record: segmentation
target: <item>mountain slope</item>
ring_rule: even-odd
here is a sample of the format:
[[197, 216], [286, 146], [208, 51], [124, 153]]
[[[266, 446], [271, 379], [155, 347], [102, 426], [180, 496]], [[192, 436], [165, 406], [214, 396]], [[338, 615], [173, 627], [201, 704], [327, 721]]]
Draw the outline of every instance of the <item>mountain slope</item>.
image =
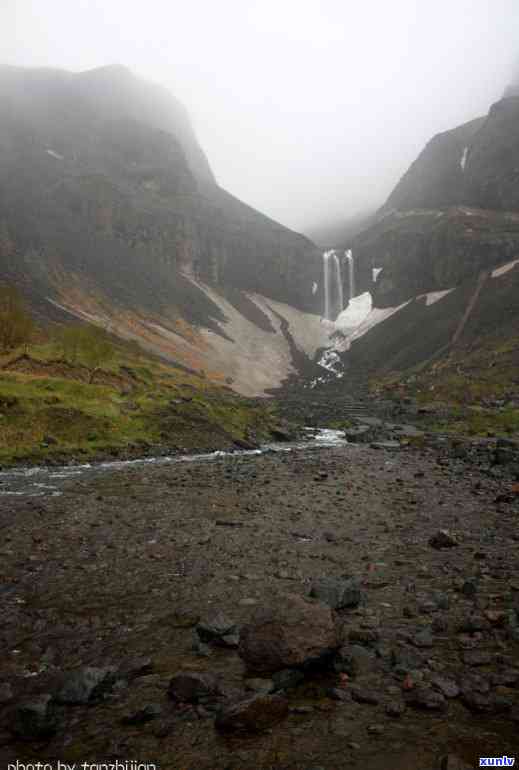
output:
[[[322, 305], [320, 253], [311, 241], [255, 211], [219, 187], [196, 140], [183, 107], [165, 90], [141, 80], [123, 67], [108, 67], [80, 74], [51, 70], [30, 70], [0, 67], [0, 95], [6, 116], [0, 126], [0, 268], [3, 279], [17, 283], [43, 317], [61, 310], [106, 326], [122, 336], [135, 337], [156, 352], [220, 379], [232, 377], [234, 386], [253, 395], [246, 381], [237, 381], [232, 344], [224, 354], [213, 343], [216, 336], [229, 341], [229, 306], [238, 312], [242, 322], [233, 324], [233, 334], [247, 338], [250, 363], [272, 369], [264, 374], [265, 386], [272, 386], [293, 370], [294, 362], [287, 337], [250, 295], [259, 295], [299, 310], [303, 326], [308, 314], [316, 319]], [[262, 359], [256, 347], [277, 349], [270, 341], [281, 336], [282, 360], [275, 368], [271, 354]], [[251, 326], [264, 333], [261, 342], [251, 340]]]

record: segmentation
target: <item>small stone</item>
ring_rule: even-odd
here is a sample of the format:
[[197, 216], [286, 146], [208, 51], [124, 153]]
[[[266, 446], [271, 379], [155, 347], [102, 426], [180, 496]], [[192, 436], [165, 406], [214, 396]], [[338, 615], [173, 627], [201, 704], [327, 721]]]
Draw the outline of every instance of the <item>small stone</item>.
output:
[[351, 687], [350, 690], [351, 696], [353, 700], [359, 703], [374, 705], [378, 705], [379, 701], [379, 697], [374, 691], [359, 687]]
[[418, 648], [431, 648], [434, 644], [434, 640], [431, 632], [429, 629], [425, 629], [415, 634], [412, 638], [411, 641], [414, 646]]
[[170, 682], [168, 692], [170, 698], [178, 702], [193, 703], [197, 703], [201, 700], [212, 696], [217, 693], [217, 686], [215, 678], [210, 674], [185, 671], [175, 674]]
[[355, 578], [351, 578], [343, 579], [330, 577], [326, 577], [314, 582], [311, 588], [310, 595], [332, 608], [336, 610], [345, 608], [358, 606], [361, 600], [361, 593], [360, 582]]
[[244, 700], [223, 708], [216, 717], [215, 728], [223, 732], [263, 732], [284, 719], [288, 713], [288, 704], [286, 700], [278, 696], [268, 695], [260, 695]]
[[425, 686], [419, 686], [410, 690], [406, 694], [406, 702], [415, 707], [427, 710], [444, 710], [446, 707], [446, 701], [443, 695], [439, 692]]
[[440, 770], [471, 770], [472, 766], [465, 763], [465, 762], [455, 755], [450, 754], [441, 758], [439, 765]]
[[196, 628], [199, 637], [203, 643], [220, 643], [224, 637], [233, 636], [236, 631], [236, 623], [230, 619], [221, 612], [218, 612], [210, 616], [199, 621]]
[[463, 661], [466, 665], [471, 666], [484, 666], [490, 664], [492, 661], [492, 655], [483, 651], [475, 650], [467, 650], [462, 654]]
[[282, 690], [294, 688], [304, 679], [304, 675], [300, 670], [294, 669], [284, 669], [274, 673], [272, 679], [275, 690]]
[[380, 635], [379, 631], [374, 628], [359, 629], [351, 629], [348, 634], [348, 640], [353, 643], [356, 643], [368, 646], [375, 644], [379, 641]]
[[368, 725], [367, 730], [370, 735], [379, 736], [383, 735], [385, 731], [385, 727], [382, 725], [373, 724], [375, 725]]
[[440, 530], [429, 539], [429, 545], [436, 549], [441, 549], [455, 547], [459, 545], [458, 540], [447, 530]]
[[255, 692], [259, 694], [270, 694], [274, 689], [275, 685], [272, 679], [260, 678], [251, 678], [244, 681], [246, 689]]
[[137, 711], [122, 718], [122, 724], [131, 725], [143, 724], [158, 718], [162, 715], [162, 707], [158, 704], [154, 703], [152, 704], [148, 704]]
[[352, 699], [351, 693], [346, 689], [339, 687], [331, 688], [328, 692], [329, 697], [335, 700], [342, 702], [350, 702]]
[[338, 673], [346, 673], [353, 677], [357, 677], [366, 674], [372, 673], [378, 666], [376, 655], [371, 649], [360, 645], [343, 645], [337, 652], [333, 660], [333, 668]]
[[41, 740], [52, 736], [57, 731], [57, 721], [52, 702], [52, 697], [48, 694], [42, 694], [28, 701], [22, 702], [15, 707], [13, 714], [13, 719], [10, 729], [13, 734], [23, 740]]
[[406, 704], [402, 701], [392, 700], [386, 704], [385, 713], [389, 716], [394, 718], [398, 718], [402, 716], [406, 709]]
[[453, 680], [441, 677], [436, 677], [431, 680], [432, 686], [439, 691], [447, 698], [456, 698], [460, 693], [460, 689], [457, 684]]
[[63, 684], [56, 697], [57, 702], [69, 705], [77, 705], [86, 704], [90, 701], [100, 696], [105, 691], [109, 689], [114, 682], [114, 668], [84, 667], [75, 671], [71, 672], [67, 675]]
[[478, 587], [476, 579], [472, 578], [465, 581], [461, 587], [461, 591], [465, 597], [469, 598], [473, 598], [477, 593]]
[[13, 691], [9, 683], [5, 682], [0, 684], [0, 704], [8, 703], [13, 697]]

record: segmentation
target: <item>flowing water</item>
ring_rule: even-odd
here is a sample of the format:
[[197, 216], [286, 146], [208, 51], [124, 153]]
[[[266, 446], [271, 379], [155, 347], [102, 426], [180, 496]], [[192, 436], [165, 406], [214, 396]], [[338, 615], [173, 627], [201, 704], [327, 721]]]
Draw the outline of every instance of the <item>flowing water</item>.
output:
[[355, 286], [354, 263], [353, 255], [351, 249], [345, 252], [345, 257], [348, 264], [348, 273], [349, 295], [349, 302], [356, 296]]
[[25, 496], [36, 497], [61, 495], [64, 483], [74, 479], [78, 480], [96, 475], [123, 470], [129, 467], [152, 465], [163, 465], [190, 462], [207, 462], [225, 458], [232, 458], [286, 452], [323, 449], [323, 448], [344, 446], [348, 444], [341, 430], [305, 428], [308, 438], [296, 442], [268, 443], [257, 449], [250, 450], [220, 451], [201, 454], [152, 457], [123, 461], [112, 461], [52, 467], [20, 467], [0, 472], [0, 496]]
[[334, 321], [344, 308], [343, 287], [340, 262], [335, 250], [330, 250], [323, 253], [324, 293], [324, 319]]

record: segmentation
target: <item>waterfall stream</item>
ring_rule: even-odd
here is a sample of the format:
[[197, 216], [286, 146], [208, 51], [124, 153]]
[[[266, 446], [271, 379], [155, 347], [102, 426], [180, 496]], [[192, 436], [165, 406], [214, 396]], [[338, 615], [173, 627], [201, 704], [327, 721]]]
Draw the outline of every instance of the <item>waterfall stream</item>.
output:
[[334, 321], [344, 308], [344, 303], [343, 288], [340, 261], [335, 250], [330, 250], [323, 253], [324, 289], [324, 318], [330, 321]]

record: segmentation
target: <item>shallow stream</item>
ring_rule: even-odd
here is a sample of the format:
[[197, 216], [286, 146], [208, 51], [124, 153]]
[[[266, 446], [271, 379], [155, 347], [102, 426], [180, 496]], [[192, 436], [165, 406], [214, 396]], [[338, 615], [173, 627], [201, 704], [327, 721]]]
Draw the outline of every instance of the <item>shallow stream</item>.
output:
[[43, 466], [29, 467], [19, 467], [0, 472], [0, 496], [25, 496], [36, 497], [62, 495], [61, 488], [65, 482], [75, 478], [82, 478], [98, 474], [123, 470], [129, 467], [152, 465], [163, 465], [187, 462], [204, 462], [217, 460], [226, 457], [230, 458], [306, 450], [316, 450], [324, 448], [343, 446], [348, 444], [343, 431], [325, 429], [305, 428], [308, 438], [296, 442], [268, 443], [257, 449], [249, 450], [219, 451], [202, 454], [193, 454], [153, 457], [121, 461], [111, 461], [48, 467]]

